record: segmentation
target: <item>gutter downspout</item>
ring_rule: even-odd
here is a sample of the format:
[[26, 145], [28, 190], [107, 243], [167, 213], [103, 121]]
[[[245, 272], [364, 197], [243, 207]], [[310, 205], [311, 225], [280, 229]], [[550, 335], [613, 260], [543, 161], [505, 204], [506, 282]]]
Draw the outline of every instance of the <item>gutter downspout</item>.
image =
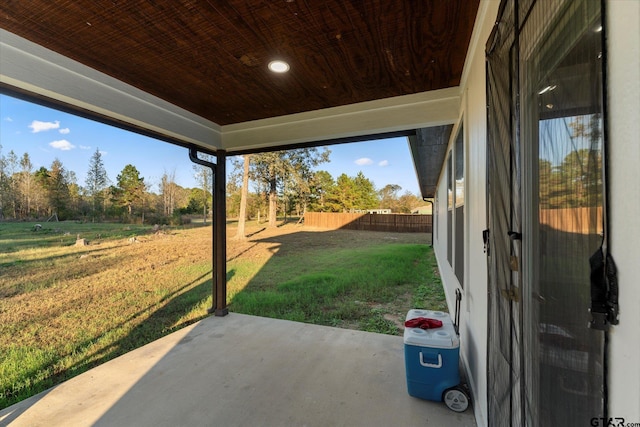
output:
[[432, 215], [432, 229], [431, 236], [432, 236], [431, 240], [430, 247], [433, 247], [434, 237], [434, 220], [433, 222], [434, 214], [434, 206], [433, 199], [428, 199], [430, 198], [423, 197], [423, 201], [427, 202], [431, 204], [432, 212], [431, 217]]
[[198, 150], [195, 148], [189, 148], [189, 157], [192, 162], [211, 169], [213, 176], [213, 193], [212, 256], [213, 267], [212, 272], [212, 307], [207, 310], [209, 314], [213, 313], [216, 316], [225, 316], [229, 313], [226, 303], [226, 212], [225, 175], [226, 153], [223, 149], [216, 152], [216, 164], [201, 159], [197, 157]]

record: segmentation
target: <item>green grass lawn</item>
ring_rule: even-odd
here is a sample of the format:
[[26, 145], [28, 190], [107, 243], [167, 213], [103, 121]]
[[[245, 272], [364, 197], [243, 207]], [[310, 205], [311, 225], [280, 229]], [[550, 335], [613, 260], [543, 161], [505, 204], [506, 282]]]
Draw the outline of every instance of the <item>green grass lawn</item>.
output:
[[[404, 307], [446, 310], [442, 288], [436, 273], [432, 249], [426, 245], [406, 244], [389, 244], [382, 246], [375, 246], [327, 251], [319, 249], [311, 251], [302, 256], [273, 257], [245, 289], [232, 296], [230, 308], [237, 312], [332, 326], [348, 326], [360, 321], [362, 330], [395, 334], [399, 333], [397, 323], [383, 316], [405, 316]], [[246, 268], [241, 261], [229, 263], [230, 270]], [[233, 287], [235, 276], [229, 280], [229, 286]]]

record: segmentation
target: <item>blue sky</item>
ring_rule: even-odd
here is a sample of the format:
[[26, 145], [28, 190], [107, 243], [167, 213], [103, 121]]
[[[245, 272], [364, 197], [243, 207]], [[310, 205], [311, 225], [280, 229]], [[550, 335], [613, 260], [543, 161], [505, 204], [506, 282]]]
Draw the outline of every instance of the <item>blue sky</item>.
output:
[[[194, 170], [186, 149], [137, 134], [11, 97], [0, 95], [0, 145], [5, 156], [12, 150], [20, 157], [27, 151], [36, 170], [43, 165], [48, 168], [56, 157], [62, 162], [66, 169], [74, 171], [79, 185], [84, 186], [89, 162], [96, 149], [102, 152], [102, 159], [110, 179], [114, 182], [126, 164], [133, 164], [151, 187], [151, 191], [157, 192], [161, 177], [165, 171], [170, 174], [175, 171], [176, 182], [183, 187], [195, 187]], [[419, 195], [418, 184], [406, 137], [331, 146], [330, 163], [319, 165], [318, 170], [326, 170], [336, 179], [342, 172], [354, 177], [360, 170], [380, 189], [389, 183], [402, 186], [401, 194], [407, 191]]]

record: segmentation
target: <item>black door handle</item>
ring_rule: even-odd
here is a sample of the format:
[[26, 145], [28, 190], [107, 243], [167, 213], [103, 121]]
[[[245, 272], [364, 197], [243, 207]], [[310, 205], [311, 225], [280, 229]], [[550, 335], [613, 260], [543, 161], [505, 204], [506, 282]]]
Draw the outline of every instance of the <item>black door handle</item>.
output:
[[508, 235], [511, 239], [512, 240], [522, 240], [522, 234], [518, 232], [510, 231], [508, 231]]

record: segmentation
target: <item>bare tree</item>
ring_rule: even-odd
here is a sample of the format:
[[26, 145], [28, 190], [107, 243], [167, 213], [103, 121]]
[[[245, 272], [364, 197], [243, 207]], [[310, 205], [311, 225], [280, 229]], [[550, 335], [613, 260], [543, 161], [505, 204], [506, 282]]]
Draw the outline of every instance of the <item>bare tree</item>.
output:
[[7, 163], [5, 156], [2, 153], [2, 145], [0, 145], [0, 220], [4, 219], [4, 213], [3, 209], [6, 203], [6, 197], [8, 193], [7, 189], [8, 189]]
[[19, 182], [19, 190], [22, 197], [21, 204], [21, 217], [29, 217], [31, 213], [32, 190], [33, 184], [33, 177], [32, 172], [33, 166], [28, 153], [24, 153], [20, 161], [21, 168]]
[[392, 211], [397, 213], [399, 211], [398, 200], [399, 197], [398, 194], [402, 187], [396, 184], [388, 184], [377, 192], [380, 200], [378, 207], [382, 209], [391, 209]]
[[[211, 194], [213, 178], [211, 169], [201, 165], [195, 164], [194, 165], [195, 176], [199, 183], [202, 191], [203, 217], [203, 222], [206, 223], [209, 203], [209, 199]], [[203, 160], [210, 162], [214, 161], [213, 160], [213, 156], [204, 154], [200, 154], [199, 157]]]
[[237, 232], [235, 238], [239, 240], [245, 239], [245, 232], [246, 210], [247, 201], [248, 193], [249, 173], [250, 167], [250, 155], [243, 155], [244, 159], [244, 165], [242, 183], [240, 206], [240, 210], [238, 220], [238, 225]]
[[169, 216], [173, 215], [174, 210], [176, 206], [177, 200], [178, 187], [175, 181], [175, 169], [169, 174], [165, 171], [161, 179], [160, 187], [160, 191], [162, 196], [163, 206], [163, 213], [165, 216]]
[[11, 150], [5, 160], [6, 184], [6, 190], [7, 199], [5, 202], [5, 209], [11, 209], [9, 211], [14, 219], [18, 219], [18, 213], [20, 197], [17, 180], [18, 174], [17, 176], [19, 162], [17, 156], [13, 150]]

